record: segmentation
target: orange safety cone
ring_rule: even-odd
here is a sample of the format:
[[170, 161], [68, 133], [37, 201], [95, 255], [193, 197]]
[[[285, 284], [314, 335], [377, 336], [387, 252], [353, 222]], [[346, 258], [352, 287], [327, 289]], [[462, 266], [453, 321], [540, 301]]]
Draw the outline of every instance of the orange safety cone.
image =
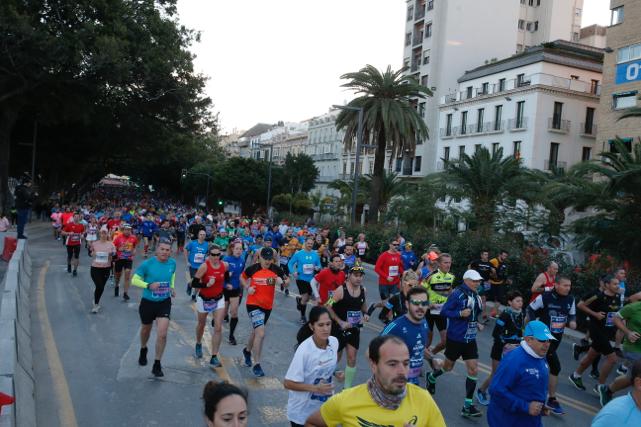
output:
[[1, 257], [5, 262], [9, 262], [11, 258], [17, 247], [17, 239], [14, 237], [9, 236], [5, 236], [4, 243], [4, 249]]

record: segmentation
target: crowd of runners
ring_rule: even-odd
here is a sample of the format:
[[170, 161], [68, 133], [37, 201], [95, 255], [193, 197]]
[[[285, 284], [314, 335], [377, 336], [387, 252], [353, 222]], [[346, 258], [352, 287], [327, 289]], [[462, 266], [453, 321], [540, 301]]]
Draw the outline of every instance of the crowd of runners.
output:
[[[203, 358], [203, 333], [211, 321], [210, 367], [221, 368], [219, 353], [224, 324], [228, 324], [228, 344], [237, 345], [238, 312], [244, 301], [250, 335], [239, 351], [245, 364], [257, 378], [266, 375], [261, 365], [262, 351], [277, 289], [297, 292], [295, 303], [300, 316], [298, 345], [282, 383], [289, 392], [287, 414], [292, 426], [381, 425], [444, 426], [443, 416], [431, 396], [437, 392], [437, 385], [461, 358], [467, 374], [461, 386], [461, 416], [472, 418], [483, 416], [475, 402], [486, 407], [490, 426], [541, 425], [541, 416], [566, 413], [555, 395], [562, 362], [569, 372], [568, 381], [579, 390], [586, 390], [581, 377], [585, 371], [599, 382], [594, 390], [605, 407], [616, 392], [632, 387], [631, 393], [607, 406], [593, 421], [605, 425], [627, 407], [629, 420], [638, 421], [641, 409], [641, 293], [632, 294], [625, 284], [626, 272], [623, 267], [604, 275], [590, 294], [574, 297], [570, 278], [558, 274], [558, 265], [552, 261], [534, 281], [528, 296], [512, 289], [507, 262], [510, 253], [501, 249], [480, 251], [478, 259], [457, 260], [434, 245], [418, 256], [401, 235], [391, 240], [387, 250], [378, 255], [373, 270], [378, 282], [379, 295], [368, 295], [364, 286], [365, 257], [372, 254], [365, 233], [353, 236], [312, 223], [273, 223], [264, 218], [213, 214], [145, 194], [96, 190], [74, 206], [55, 206], [51, 215], [53, 236], [65, 245], [68, 273], [76, 277], [82, 252], [91, 257], [91, 278], [95, 284], [92, 313], [101, 312], [100, 301], [109, 283], [114, 296], [128, 301], [131, 285], [142, 289], [139, 311], [141, 323], [139, 365], [148, 365], [148, 342], [155, 321], [156, 333], [152, 375], [164, 376], [161, 362], [166, 343], [172, 304], [176, 292], [186, 292], [196, 306], [195, 358]], [[209, 383], [204, 392], [206, 418], [209, 425], [228, 425], [215, 422], [218, 413], [222, 420], [247, 425], [246, 393], [232, 385]], [[366, 346], [372, 377], [364, 384], [354, 385], [361, 328], [376, 312], [384, 331]], [[477, 334], [493, 320], [492, 373], [478, 388], [478, 359]], [[558, 358], [557, 352], [566, 328], [577, 329], [577, 316], [586, 317], [588, 333], [573, 349], [575, 362]], [[189, 270], [189, 281], [176, 274], [176, 257], [184, 257]], [[466, 265], [467, 269], [459, 281], [450, 270], [454, 262]], [[234, 412], [219, 412], [226, 399], [234, 402]], [[619, 377], [608, 385], [609, 375], [615, 368]], [[616, 403], [618, 411], [607, 410]], [[345, 352], [345, 368], [340, 360]]]

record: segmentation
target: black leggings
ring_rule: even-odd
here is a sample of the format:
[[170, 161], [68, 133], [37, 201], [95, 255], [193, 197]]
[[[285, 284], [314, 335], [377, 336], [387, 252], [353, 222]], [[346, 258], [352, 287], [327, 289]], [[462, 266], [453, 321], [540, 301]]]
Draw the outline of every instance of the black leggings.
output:
[[111, 267], [96, 267], [92, 266], [90, 272], [91, 277], [95, 285], [94, 298], [94, 303], [99, 304], [100, 299], [103, 293], [106, 283], [110, 276], [111, 271]]
[[304, 427], [303, 425], [295, 423], [291, 421], [290, 422], [291, 427]]

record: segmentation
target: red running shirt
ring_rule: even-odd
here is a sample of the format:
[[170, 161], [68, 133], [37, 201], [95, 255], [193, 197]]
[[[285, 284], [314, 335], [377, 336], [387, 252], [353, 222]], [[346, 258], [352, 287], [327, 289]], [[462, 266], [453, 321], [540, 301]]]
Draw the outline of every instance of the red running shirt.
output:
[[207, 299], [216, 298], [221, 295], [223, 291], [224, 279], [226, 269], [222, 261], [216, 269], [212, 264], [208, 258], [205, 263], [207, 269], [200, 282], [206, 285], [212, 277], [215, 278], [215, 282], [211, 287], [205, 288], [200, 288], [199, 295]]
[[330, 294], [345, 283], [345, 275], [344, 271], [333, 272], [330, 268], [325, 268], [313, 277], [319, 284], [319, 305], [325, 305], [330, 296]]
[[86, 228], [81, 224], [73, 223], [68, 223], [63, 227], [63, 231], [69, 233], [73, 233], [73, 234], [66, 236], [66, 240], [65, 244], [68, 246], [77, 246], [81, 244], [81, 238]]

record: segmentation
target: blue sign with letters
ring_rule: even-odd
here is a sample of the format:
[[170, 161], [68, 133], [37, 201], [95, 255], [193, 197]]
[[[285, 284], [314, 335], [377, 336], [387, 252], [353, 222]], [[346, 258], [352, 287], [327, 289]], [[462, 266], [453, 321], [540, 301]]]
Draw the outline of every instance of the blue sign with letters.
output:
[[621, 84], [638, 81], [641, 81], [641, 60], [634, 61], [616, 65], [616, 76], [615, 80], [616, 84]]

